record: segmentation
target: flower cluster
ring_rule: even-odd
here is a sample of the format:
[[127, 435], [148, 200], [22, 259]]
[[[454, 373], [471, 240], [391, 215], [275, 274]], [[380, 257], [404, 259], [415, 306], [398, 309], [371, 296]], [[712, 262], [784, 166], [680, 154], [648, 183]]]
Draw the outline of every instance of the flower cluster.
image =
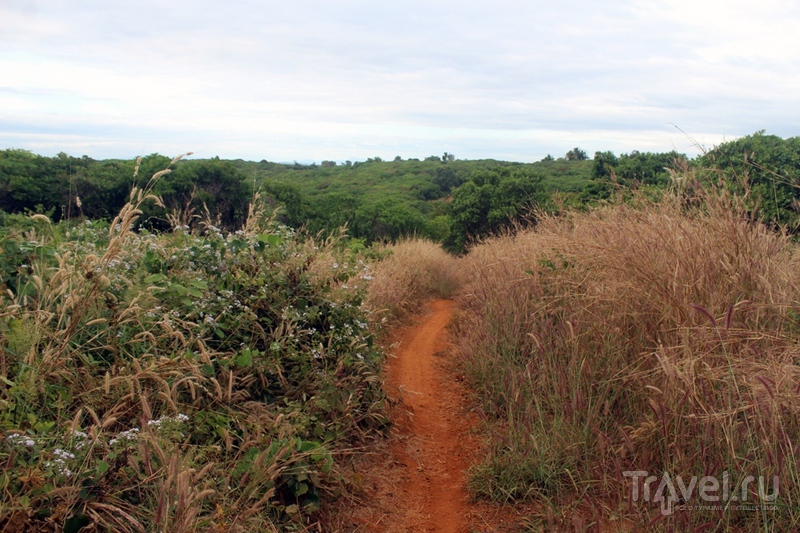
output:
[[7, 440], [12, 447], [16, 446], [28, 448], [33, 448], [35, 445], [35, 441], [30, 437], [26, 435], [22, 434], [11, 434], [7, 436]]
[[136, 441], [139, 437], [139, 428], [132, 428], [125, 431], [120, 432], [117, 436], [109, 441], [109, 445], [113, 446], [119, 443], [127, 446], [131, 443]]
[[69, 463], [75, 460], [75, 454], [64, 450], [60, 448], [55, 448], [53, 451], [53, 459], [45, 463], [45, 468], [51, 468], [57, 475], [61, 475], [65, 477], [71, 477], [74, 473], [68, 466]]

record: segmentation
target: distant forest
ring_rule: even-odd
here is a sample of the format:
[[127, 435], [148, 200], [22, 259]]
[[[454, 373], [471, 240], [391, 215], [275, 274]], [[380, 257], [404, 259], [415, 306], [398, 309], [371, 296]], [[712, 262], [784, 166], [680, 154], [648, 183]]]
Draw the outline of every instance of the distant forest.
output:
[[[416, 235], [442, 242], [451, 250], [462, 251], [472, 241], [500, 230], [510, 224], [534, 224], [538, 213], [588, 207], [611, 199], [639, 194], [656, 195], [669, 186], [695, 186], [673, 182], [672, 170], [686, 171], [699, 184], [719, 184], [743, 195], [752, 213], [770, 223], [794, 231], [800, 226], [800, 137], [784, 139], [761, 131], [715, 148], [691, 160], [678, 152], [656, 153], [634, 151], [618, 155], [608, 151], [595, 153], [592, 159], [578, 146], [560, 158], [549, 156], [536, 163], [525, 164], [492, 160], [460, 160], [448, 153], [420, 160], [397, 157], [390, 161], [377, 158], [341, 164], [330, 161], [310, 165], [213, 159], [179, 161], [155, 184], [154, 193], [161, 197], [164, 205], [148, 204], [140, 225], [152, 231], [165, 231], [178, 224], [196, 227], [204, 223], [232, 230], [242, 225], [255, 194], [274, 209], [281, 223], [313, 233], [328, 233], [346, 226], [349, 237], [369, 243]], [[42, 213], [54, 220], [111, 220], [126, 202], [133, 183], [146, 183], [153, 174], [169, 166], [171, 158], [156, 153], [142, 158], [137, 172], [135, 160], [95, 160], [87, 156], [75, 157], [62, 153], [50, 158], [19, 149], [0, 150], [0, 227], [13, 214]]]

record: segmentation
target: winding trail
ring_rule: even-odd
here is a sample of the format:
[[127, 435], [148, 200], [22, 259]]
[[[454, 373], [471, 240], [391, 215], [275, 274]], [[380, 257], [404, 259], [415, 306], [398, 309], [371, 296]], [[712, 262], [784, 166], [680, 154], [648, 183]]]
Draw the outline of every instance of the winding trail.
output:
[[460, 410], [459, 399], [451, 383], [442, 383], [447, 374], [439, 368], [442, 362], [436, 355], [447, 348], [446, 328], [453, 316], [453, 302], [448, 300], [435, 300], [430, 305], [432, 312], [424, 316], [421, 323], [405, 331], [393, 359], [388, 362], [386, 381], [389, 395], [400, 393], [400, 399], [407, 410], [406, 416], [400, 415], [396, 422], [400, 435], [407, 437], [396, 441], [393, 451], [398, 460], [406, 465], [406, 478], [399, 497], [405, 501], [409, 531], [426, 531], [456, 533], [466, 526], [463, 522], [469, 513], [469, 498], [466, 488], [465, 471], [470, 465], [469, 450], [463, 450], [465, 433], [471, 428], [469, 422]]
[[447, 327], [453, 317], [455, 306], [454, 301], [441, 299], [430, 302], [411, 325], [396, 330], [392, 336], [393, 347], [384, 367], [384, 388], [394, 406], [392, 410], [393, 427], [387, 446], [373, 454], [370, 464], [358, 468], [363, 474], [361, 504], [349, 511], [349, 525], [338, 530], [359, 533], [488, 533], [517, 531], [514, 509], [472, 502], [467, 489], [467, 469], [476, 462], [481, 440], [472, 430], [478, 423], [477, 416], [468, 409], [470, 405], [462, 378], [458, 376], [449, 357], [452, 353]]

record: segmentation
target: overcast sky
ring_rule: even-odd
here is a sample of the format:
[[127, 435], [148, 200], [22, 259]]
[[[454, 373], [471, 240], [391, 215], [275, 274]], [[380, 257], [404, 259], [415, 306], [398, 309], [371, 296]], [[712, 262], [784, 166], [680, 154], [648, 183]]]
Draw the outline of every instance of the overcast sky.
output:
[[491, 1], [456, 0], [352, 1], [218, 1], [0, 0], [0, 148], [24, 148], [47, 156], [63, 152], [97, 158], [130, 158], [155, 152], [171, 156], [192, 150], [196, 156], [278, 161], [364, 160], [369, 157], [422, 157], [450, 152], [460, 159], [491, 158], [534, 162], [548, 154], [562, 156], [575, 145], [585, 150], [697, 152], [694, 141], [706, 147], [760, 130], [785, 137], [800, 135], [800, 3], [790, 0]]

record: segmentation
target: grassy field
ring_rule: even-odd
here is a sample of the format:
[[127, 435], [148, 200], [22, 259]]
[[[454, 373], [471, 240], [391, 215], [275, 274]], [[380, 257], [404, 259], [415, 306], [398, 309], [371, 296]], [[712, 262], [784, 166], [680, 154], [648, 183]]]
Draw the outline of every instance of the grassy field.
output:
[[571, 530], [576, 522], [626, 530], [639, 527], [657, 530], [791, 531], [800, 525], [796, 492], [800, 482], [796, 444], [800, 438], [800, 351], [797, 340], [800, 330], [800, 278], [796, 240], [752, 218], [746, 199], [700, 185], [687, 170], [660, 196], [631, 194], [597, 208], [541, 217], [536, 227], [486, 239], [460, 258], [438, 254], [422, 241], [405, 242], [381, 269], [380, 302], [390, 302], [393, 294], [442, 294], [436, 286], [453, 287], [461, 310], [453, 329], [459, 359], [484, 423], [485, 457], [471, 468], [470, 490], [475, 497], [501, 502], [534, 504], [528, 522], [530, 530]]
[[[472, 495], [497, 502], [533, 502], [530, 530], [568, 528], [577, 514], [605, 524], [675, 530], [795, 530], [800, 522], [797, 501], [800, 417], [798, 248], [794, 238], [755, 219], [750, 199], [700, 184], [686, 167], [666, 189], [623, 192], [597, 207], [538, 214], [537, 223], [478, 241], [461, 257], [450, 256], [433, 240], [416, 238], [368, 247], [343, 233], [322, 239], [293, 229], [277, 221], [271, 199], [255, 196], [241, 228], [222, 232], [208, 216], [160, 234], [135, 226], [145, 206], [161, 202], [152, 193], [170, 169], [139, 182], [114, 220], [51, 222], [45, 215], [7, 215], [0, 230], [0, 427], [0, 530], [78, 532], [82, 527], [119, 531], [324, 531], [325, 510], [363, 490], [349, 460], [385, 435], [390, 423], [379, 376], [382, 355], [374, 338], [381, 329], [411, 315], [430, 297], [456, 297], [460, 310], [453, 328], [457, 354], [485, 424], [485, 455], [470, 471]], [[365, 189], [363, 195], [409, 194], [427, 168], [430, 182], [444, 183], [459, 172], [459, 161], [373, 161], [348, 167], [291, 168], [260, 163], [276, 172], [258, 178], [292, 183], [310, 197]], [[578, 190], [592, 162], [543, 161], [567, 195]]]
[[[578, 509], [607, 521], [614, 518], [665, 530], [795, 530], [800, 522], [796, 496], [800, 475], [796, 445], [800, 432], [800, 396], [798, 303], [800, 294], [797, 245], [787, 237], [747, 218], [738, 200], [724, 193], [675, 190], [657, 202], [646, 200], [541, 220], [536, 230], [490, 239], [472, 249], [459, 266], [466, 283], [460, 301], [464, 313], [457, 327], [460, 354], [485, 417], [490, 435], [487, 457], [471, 471], [473, 493], [498, 501], [532, 500], [542, 503], [541, 513], [531, 518], [534, 528], [566, 527]], [[710, 476], [729, 487], [715, 489], [716, 501], [699, 499], [698, 492], [656, 491], [667, 473], [671, 480]], [[741, 484], [748, 475], [762, 484]], [[638, 482], [638, 501], [634, 501], [633, 482]], [[770, 502], [777, 504], [766, 511], [759, 506]], [[742, 500], [757, 507], [741, 509]], [[698, 507], [716, 503], [717, 510]]]

